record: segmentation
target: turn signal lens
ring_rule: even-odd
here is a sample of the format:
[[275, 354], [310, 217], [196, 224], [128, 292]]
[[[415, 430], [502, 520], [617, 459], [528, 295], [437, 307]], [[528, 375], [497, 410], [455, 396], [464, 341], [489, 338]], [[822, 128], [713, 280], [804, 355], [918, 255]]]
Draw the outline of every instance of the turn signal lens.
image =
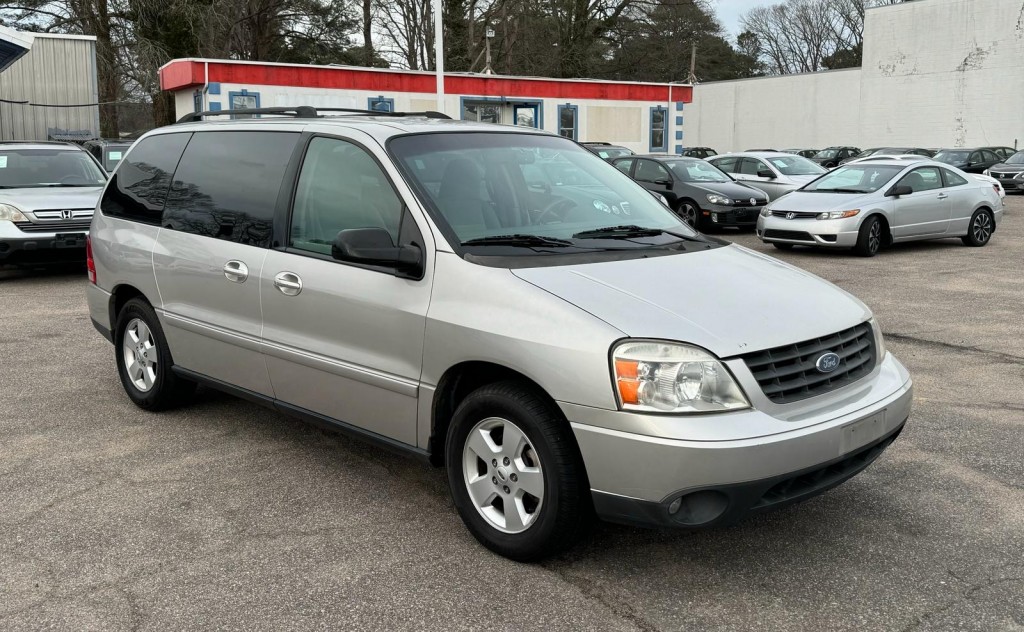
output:
[[855, 210], [836, 211], [820, 213], [817, 217], [818, 220], [827, 220], [848, 218], [858, 215], [860, 211], [859, 209], [853, 209]]

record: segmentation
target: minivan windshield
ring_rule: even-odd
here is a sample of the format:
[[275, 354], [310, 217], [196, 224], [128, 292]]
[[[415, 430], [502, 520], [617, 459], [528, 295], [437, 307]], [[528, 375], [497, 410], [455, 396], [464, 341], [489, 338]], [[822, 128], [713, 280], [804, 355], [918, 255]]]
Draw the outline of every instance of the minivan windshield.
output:
[[49, 149], [27, 149], [0, 149], [0, 188], [77, 187], [101, 187], [106, 181], [106, 176], [91, 157], [85, 151], [61, 148]]
[[387, 147], [438, 222], [448, 227], [463, 248], [503, 246], [503, 254], [532, 254], [542, 248], [545, 254], [600, 250], [632, 250], [689, 242], [711, 243], [682, 222], [672, 211], [618, 169], [574, 143], [562, 137], [523, 133], [455, 133], [420, 134], [395, 137]]
[[797, 190], [805, 192], [832, 193], [847, 193], [858, 194], [874, 192], [881, 188], [903, 170], [906, 166], [882, 165], [871, 163], [861, 163], [841, 167]]

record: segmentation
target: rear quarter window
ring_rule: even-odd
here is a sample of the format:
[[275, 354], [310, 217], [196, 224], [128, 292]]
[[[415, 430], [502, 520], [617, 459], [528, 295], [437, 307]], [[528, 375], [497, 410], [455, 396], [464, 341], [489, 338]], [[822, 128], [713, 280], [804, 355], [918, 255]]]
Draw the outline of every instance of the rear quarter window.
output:
[[148, 137], [140, 141], [117, 171], [113, 174], [101, 200], [100, 209], [104, 216], [126, 219], [146, 224], [159, 225], [168, 190], [174, 171], [192, 133], [172, 133]]

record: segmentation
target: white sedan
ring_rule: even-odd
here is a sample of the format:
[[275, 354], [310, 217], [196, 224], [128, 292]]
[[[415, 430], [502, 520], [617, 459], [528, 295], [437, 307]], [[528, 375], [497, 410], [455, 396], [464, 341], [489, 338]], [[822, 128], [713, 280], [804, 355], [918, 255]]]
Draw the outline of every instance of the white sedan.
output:
[[757, 225], [757, 236], [783, 250], [798, 245], [840, 248], [851, 248], [862, 256], [874, 256], [882, 246], [905, 241], [958, 237], [968, 246], [986, 245], [1002, 218], [1003, 204], [997, 190], [990, 184], [945, 164], [916, 156], [916, 160], [889, 159], [869, 160], [850, 163], [834, 170], [788, 195], [770, 203], [762, 210]]

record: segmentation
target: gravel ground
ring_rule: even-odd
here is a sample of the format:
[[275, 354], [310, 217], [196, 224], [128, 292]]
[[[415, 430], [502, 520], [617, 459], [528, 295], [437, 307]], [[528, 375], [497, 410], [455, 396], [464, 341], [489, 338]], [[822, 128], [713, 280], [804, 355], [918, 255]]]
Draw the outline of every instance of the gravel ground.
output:
[[775, 251], [748, 234], [726, 233], [724, 237], [795, 263], [856, 294], [875, 310], [894, 353], [908, 366], [916, 382], [913, 416], [901, 438], [868, 471], [821, 497], [729, 528], [698, 532], [657, 532], [599, 524], [592, 538], [561, 557], [539, 565], [520, 565], [489, 554], [464, 530], [447, 493], [443, 472], [314, 428], [226, 395], [204, 390], [192, 406], [166, 414], [147, 414], [131, 406], [117, 381], [111, 346], [93, 331], [87, 316], [82, 271], [45, 274], [0, 270], [0, 630], [502, 629], [699, 630], [1024, 630], [1024, 196], [1007, 199], [1008, 213], [989, 247], [972, 250], [953, 240], [897, 247], [869, 260], [831, 252]]

